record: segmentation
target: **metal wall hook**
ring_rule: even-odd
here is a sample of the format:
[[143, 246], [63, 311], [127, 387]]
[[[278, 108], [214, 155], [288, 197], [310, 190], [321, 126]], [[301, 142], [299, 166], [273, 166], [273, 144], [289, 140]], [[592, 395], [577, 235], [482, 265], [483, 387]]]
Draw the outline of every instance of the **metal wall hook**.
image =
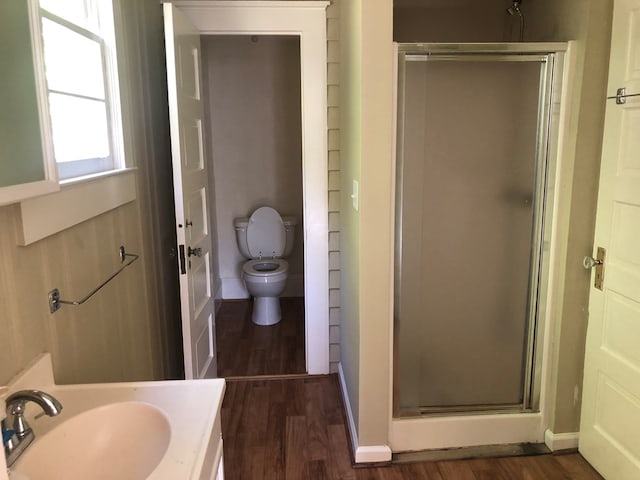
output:
[[61, 304], [78, 305], [83, 304], [120, 273], [127, 267], [136, 261], [139, 257], [139, 255], [126, 253], [125, 246], [119, 246], [119, 254], [121, 263], [125, 262], [126, 258], [130, 257], [129, 261], [125, 263], [115, 272], [99, 285], [81, 299], [74, 301], [60, 299], [60, 292], [58, 288], [55, 288], [48, 293], [48, 301], [50, 309], [50, 313], [54, 313], [61, 308]]

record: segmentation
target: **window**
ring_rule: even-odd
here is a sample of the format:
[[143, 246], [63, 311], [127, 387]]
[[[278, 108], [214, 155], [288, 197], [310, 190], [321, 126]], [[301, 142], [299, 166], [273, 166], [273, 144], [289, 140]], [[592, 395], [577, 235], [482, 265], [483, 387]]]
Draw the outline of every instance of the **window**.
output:
[[46, 81], [50, 124], [48, 127], [59, 178], [63, 180], [123, 168], [122, 131], [115, 49], [115, 42], [112, 0], [39, 0], [39, 9], [43, 47], [43, 65]]
[[[126, 160], [124, 152], [131, 152], [133, 137], [123, 137], [132, 113], [120, 101], [120, 86], [125, 94], [130, 90], [125, 62], [120, 80], [117, 71], [115, 40], [119, 25], [114, 20], [118, 20], [122, 7], [134, 3], [127, 0], [13, 0], [7, 3], [27, 3], [38, 112], [47, 181], [0, 188], [0, 203], [4, 188], [12, 188], [4, 197], [20, 201], [21, 229], [17, 240], [19, 245], [28, 245], [121, 206], [136, 199], [136, 172]], [[134, 42], [126, 42], [126, 38], [118, 36], [121, 53], [136, 59], [142, 49]]]

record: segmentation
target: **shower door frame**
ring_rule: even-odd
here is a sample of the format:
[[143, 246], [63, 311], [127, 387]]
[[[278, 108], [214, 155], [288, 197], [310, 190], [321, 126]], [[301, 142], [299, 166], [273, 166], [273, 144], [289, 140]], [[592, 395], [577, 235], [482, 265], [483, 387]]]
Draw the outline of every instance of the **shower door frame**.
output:
[[[410, 412], [402, 411], [396, 405], [396, 382], [395, 349], [398, 343], [394, 340], [391, 414], [390, 441], [393, 452], [484, 445], [543, 441], [545, 424], [544, 405], [544, 384], [547, 377], [549, 332], [548, 305], [547, 301], [554, 212], [554, 197], [559, 144], [557, 133], [562, 120], [558, 118], [563, 75], [568, 45], [564, 43], [440, 44], [396, 44], [397, 73], [396, 104], [397, 117], [396, 132], [396, 186], [400, 184], [402, 170], [397, 164], [402, 161], [403, 149], [402, 133], [404, 111], [402, 107], [405, 57], [417, 56], [439, 61], [490, 60], [522, 61], [535, 60], [544, 62], [541, 73], [538, 129], [536, 147], [533, 254], [531, 260], [527, 326], [528, 332], [526, 369], [523, 385], [523, 403], [502, 408], [472, 408], [414, 409]], [[395, 256], [401, 256], [401, 238], [402, 204], [398, 190], [396, 192]], [[400, 264], [396, 261], [394, 265], [396, 281], [394, 289], [394, 326], [397, 318]]]

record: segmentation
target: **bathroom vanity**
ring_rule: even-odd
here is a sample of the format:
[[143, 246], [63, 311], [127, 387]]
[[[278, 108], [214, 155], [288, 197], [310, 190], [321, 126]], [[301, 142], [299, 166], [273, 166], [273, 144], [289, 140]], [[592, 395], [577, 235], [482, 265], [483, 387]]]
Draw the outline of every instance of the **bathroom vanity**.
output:
[[4, 476], [4, 468], [0, 473], [0, 477], [12, 480], [98, 479], [126, 478], [214, 480], [224, 479], [220, 412], [225, 386], [224, 379], [69, 385], [55, 385], [50, 355], [44, 353], [26, 370], [0, 390], [0, 397], [4, 402], [7, 396], [17, 391], [35, 389], [47, 392], [62, 404], [62, 411], [55, 416], [40, 415], [43, 411], [31, 401], [26, 404], [25, 417], [35, 433], [35, 440], [8, 470], [8, 477]]

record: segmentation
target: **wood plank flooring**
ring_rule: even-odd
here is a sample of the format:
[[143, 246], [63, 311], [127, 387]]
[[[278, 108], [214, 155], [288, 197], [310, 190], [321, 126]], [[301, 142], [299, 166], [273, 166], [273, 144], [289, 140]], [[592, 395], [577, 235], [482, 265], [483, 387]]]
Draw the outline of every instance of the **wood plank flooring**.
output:
[[344, 413], [335, 375], [288, 379], [233, 381], [228, 382], [222, 408], [222, 427], [224, 446], [225, 480], [268, 480], [272, 479], [295, 480], [301, 479], [386, 480], [416, 479], [433, 480], [603, 480], [579, 454], [495, 458], [409, 463], [373, 468], [352, 468]]
[[306, 373], [305, 359], [304, 297], [281, 297], [281, 305], [282, 319], [278, 324], [270, 326], [255, 325], [251, 320], [252, 300], [243, 300], [223, 301], [216, 315], [216, 346], [218, 358], [218, 377], [226, 377], [295, 374]]

